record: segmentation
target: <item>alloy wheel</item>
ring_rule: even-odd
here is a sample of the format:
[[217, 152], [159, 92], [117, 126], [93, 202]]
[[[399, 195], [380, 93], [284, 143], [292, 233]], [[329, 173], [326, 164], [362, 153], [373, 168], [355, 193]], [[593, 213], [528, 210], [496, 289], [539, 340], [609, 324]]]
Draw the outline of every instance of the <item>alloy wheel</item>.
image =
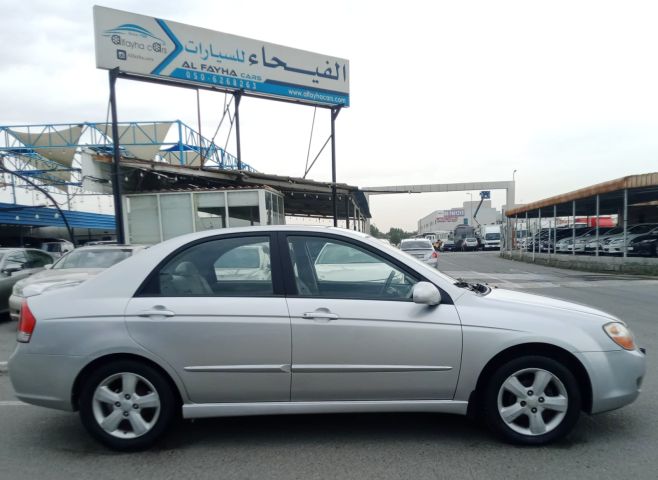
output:
[[499, 415], [507, 426], [519, 434], [530, 436], [543, 435], [552, 431], [560, 425], [566, 415], [569, 404], [568, 393], [562, 381], [554, 374], [546, 370], [538, 368], [527, 368], [518, 371], [509, 376], [502, 384], [498, 392], [497, 406]]
[[93, 394], [92, 409], [94, 418], [103, 431], [116, 438], [129, 439], [140, 437], [149, 432], [157, 422], [161, 409], [161, 401], [157, 391], [151, 382], [142, 376], [131, 372], [121, 372], [109, 376], [99, 383]]

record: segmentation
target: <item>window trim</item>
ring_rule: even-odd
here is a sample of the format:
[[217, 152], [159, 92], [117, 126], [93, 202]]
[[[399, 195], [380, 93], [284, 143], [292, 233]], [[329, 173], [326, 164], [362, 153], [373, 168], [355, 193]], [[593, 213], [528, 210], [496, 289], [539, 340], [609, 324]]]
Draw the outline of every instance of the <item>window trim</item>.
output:
[[[258, 232], [247, 232], [227, 234], [220, 234], [195, 240], [187, 243], [177, 248], [164, 257], [149, 273], [141, 283], [132, 296], [134, 298], [269, 298], [284, 297], [283, 275], [281, 261], [278, 255], [274, 255], [279, 249], [278, 240], [276, 232], [264, 231]], [[165, 265], [175, 257], [184, 251], [202, 244], [219, 240], [226, 240], [234, 238], [248, 238], [250, 237], [261, 237], [269, 239], [270, 249], [270, 264], [272, 276], [272, 281], [273, 293], [269, 295], [211, 295], [195, 295], [173, 296], [169, 295], [145, 293], [144, 291], [153, 279]]]
[[431, 283], [437, 287], [441, 293], [441, 304], [455, 304], [449, 294], [436, 283], [399, 260], [380, 250], [370, 245], [352, 238], [334, 234], [321, 232], [295, 231], [279, 231], [275, 234], [278, 238], [278, 256], [283, 264], [283, 282], [285, 290], [285, 296], [293, 298], [314, 299], [358, 300], [379, 301], [408, 302], [413, 302], [413, 299], [380, 299], [369, 297], [328, 297], [319, 295], [315, 296], [298, 295], [294, 274], [294, 270], [288, 246], [288, 237], [316, 237], [333, 240], [358, 247], [376, 256], [383, 258], [401, 271], [417, 280]]

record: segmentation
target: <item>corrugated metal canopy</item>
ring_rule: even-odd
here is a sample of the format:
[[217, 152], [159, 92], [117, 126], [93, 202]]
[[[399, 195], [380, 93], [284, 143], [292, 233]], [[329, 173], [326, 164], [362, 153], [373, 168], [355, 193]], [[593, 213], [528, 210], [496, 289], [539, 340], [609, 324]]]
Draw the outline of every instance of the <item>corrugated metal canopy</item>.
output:
[[555, 208], [556, 216], [567, 216], [572, 215], [572, 202], [576, 201], [576, 215], [594, 215], [596, 211], [596, 196], [599, 195], [599, 211], [601, 215], [618, 213], [623, 202], [624, 190], [628, 188], [628, 199], [629, 205], [644, 204], [658, 200], [658, 172], [627, 176], [587, 187], [509, 209], [505, 213], [507, 217], [523, 216], [527, 215], [532, 218], [537, 217], [541, 211], [542, 216], [552, 216]]
[[[0, 203], [0, 225], [18, 225], [38, 227], [50, 226], [61, 227], [65, 227], [65, 223], [56, 208], [21, 205], [19, 204]], [[112, 215], [75, 211], [64, 210], [63, 212], [70, 226], [76, 228], [114, 230], [115, 226], [114, 216]]]

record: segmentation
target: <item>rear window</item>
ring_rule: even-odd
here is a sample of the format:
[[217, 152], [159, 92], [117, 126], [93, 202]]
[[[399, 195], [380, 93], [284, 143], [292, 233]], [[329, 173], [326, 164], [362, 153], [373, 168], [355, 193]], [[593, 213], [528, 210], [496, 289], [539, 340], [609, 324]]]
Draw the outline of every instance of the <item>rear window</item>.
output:
[[433, 249], [432, 244], [427, 240], [420, 240], [416, 241], [406, 241], [402, 242], [400, 247], [403, 251], [407, 250], [422, 249]]
[[122, 261], [132, 255], [132, 249], [81, 249], [70, 252], [52, 267], [55, 269], [86, 268], [108, 268], [113, 265]]

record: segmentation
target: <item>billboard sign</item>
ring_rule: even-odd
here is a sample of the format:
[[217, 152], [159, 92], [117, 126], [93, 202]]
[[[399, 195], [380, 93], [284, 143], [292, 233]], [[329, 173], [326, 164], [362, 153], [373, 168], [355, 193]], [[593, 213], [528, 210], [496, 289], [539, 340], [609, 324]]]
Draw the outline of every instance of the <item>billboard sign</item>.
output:
[[244, 91], [265, 96], [292, 99], [312, 104], [349, 106], [349, 61], [343, 59], [310, 52], [137, 14], [94, 5], [94, 27], [96, 62], [97, 67], [103, 69], [119, 68], [122, 72], [188, 83], [211, 85], [220, 89]]

